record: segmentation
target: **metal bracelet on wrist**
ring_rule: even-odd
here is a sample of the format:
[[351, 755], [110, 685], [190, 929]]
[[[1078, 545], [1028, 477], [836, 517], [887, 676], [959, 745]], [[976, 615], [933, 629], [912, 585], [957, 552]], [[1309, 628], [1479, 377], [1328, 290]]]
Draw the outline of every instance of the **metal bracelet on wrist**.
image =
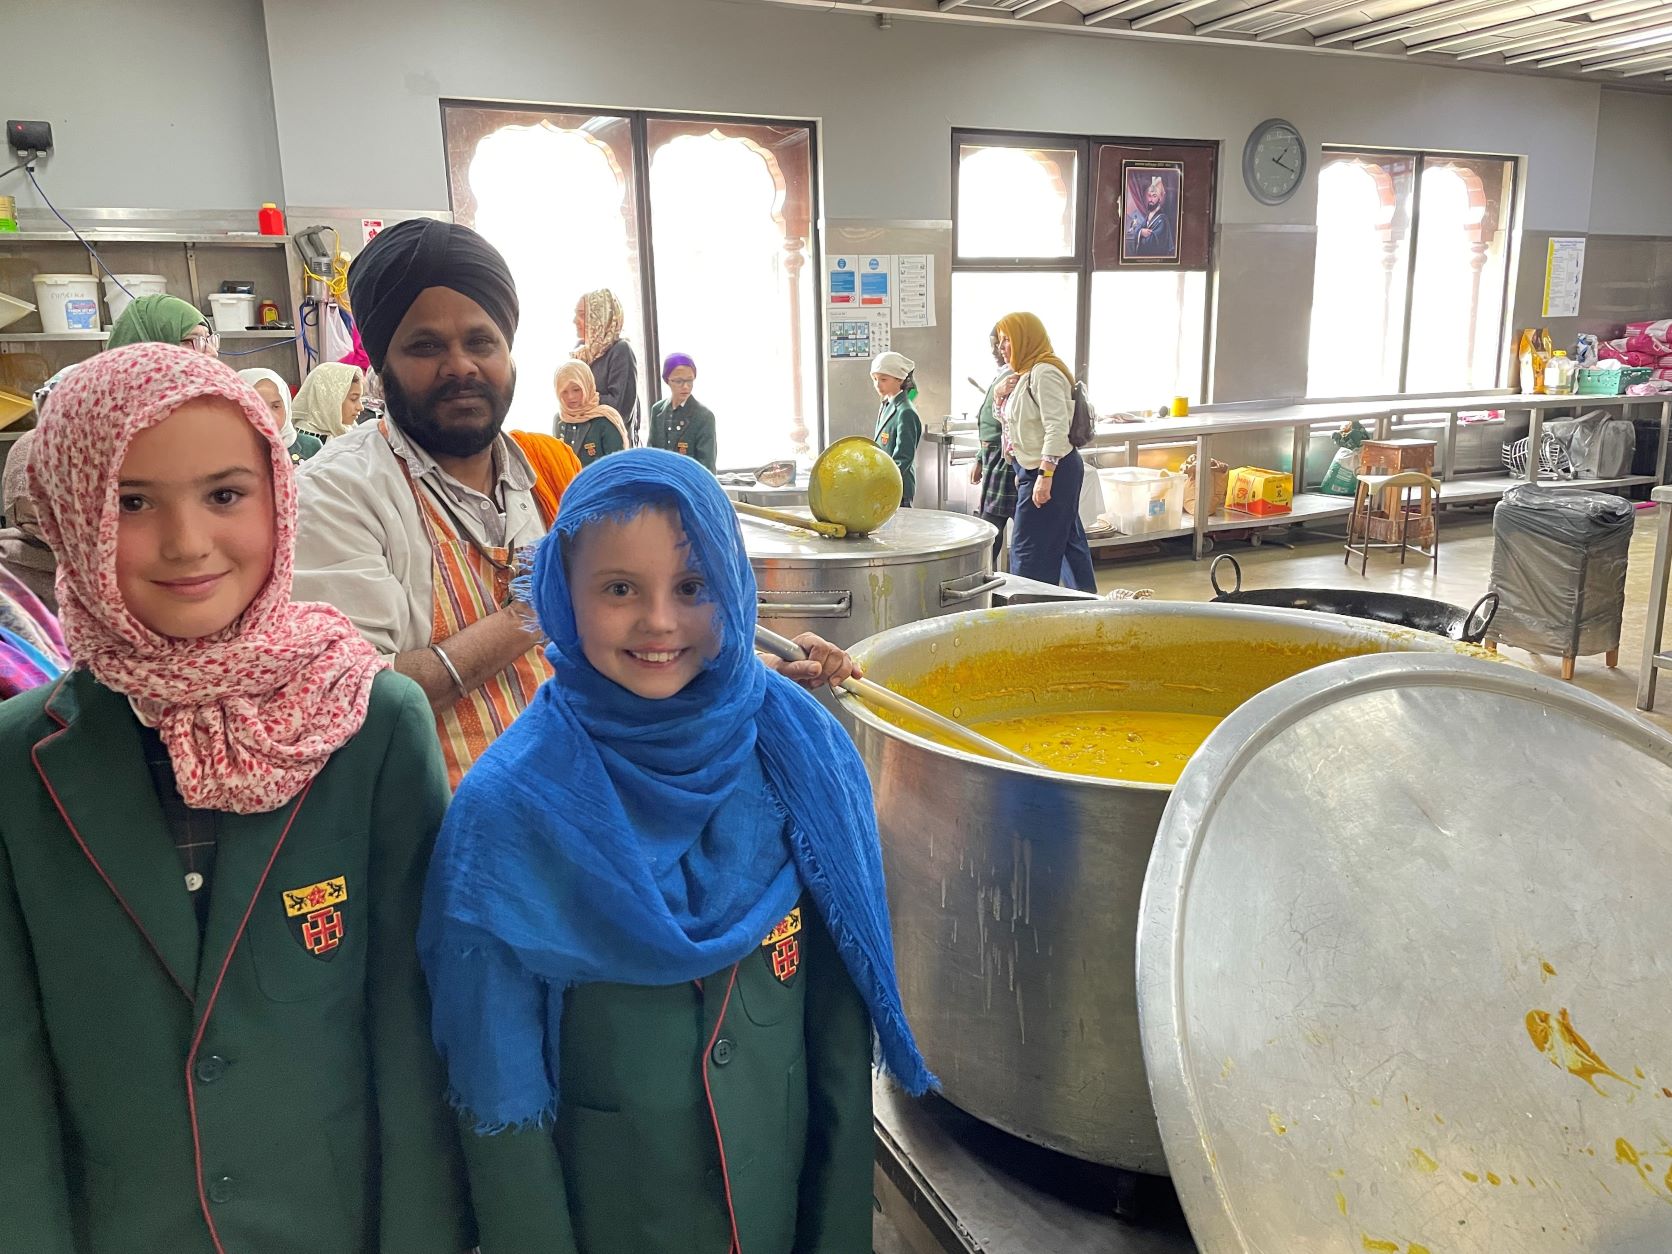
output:
[[456, 689], [458, 695], [462, 698], [468, 695], [468, 691], [457, 668], [444, 650], [437, 644], [432, 643], [429, 647], [431, 651], [435, 656], [449, 676]]

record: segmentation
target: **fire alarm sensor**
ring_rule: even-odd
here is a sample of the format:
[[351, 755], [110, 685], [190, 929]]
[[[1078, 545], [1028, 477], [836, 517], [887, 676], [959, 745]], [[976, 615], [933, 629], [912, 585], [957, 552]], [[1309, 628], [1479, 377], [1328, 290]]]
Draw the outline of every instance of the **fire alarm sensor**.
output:
[[49, 152], [53, 149], [53, 144], [51, 124], [44, 121], [7, 120], [6, 125], [7, 140], [11, 148], [21, 153], [29, 152], [39, 154]]

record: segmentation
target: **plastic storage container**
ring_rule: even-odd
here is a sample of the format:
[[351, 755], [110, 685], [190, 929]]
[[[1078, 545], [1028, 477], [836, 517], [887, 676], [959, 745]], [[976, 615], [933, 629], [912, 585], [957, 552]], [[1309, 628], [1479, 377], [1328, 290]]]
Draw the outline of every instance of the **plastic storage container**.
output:
[[1556, 350], [1546, 365], [1544, 375], [1545, 393], [1556, 395], [1564, 395], [1573, 393], [1575, 382], [1575, 364], [1563, 350]]
[[99, 282], [90, 274], [59, 274], [43, 273], [32, 276], [44, 332], [52, 334], [97, 333], [101, 330], [99, 314]]
[[166, 280], [164, 276], [153, 274], [119, 274], [103, 278], [106, 305], [112, 323], [119, 320], [132, 300], [146, 295], [166, 294]]
[[1600, 367], [1588, 367], [1579, 370], [1577, 374], [1577, 394], [1582, 395], [1592, 395], [1611, 396], [1622, 394], [1626, 385], [1624, 379], [1625, 371], [1621, 369], [1608, 369]]
[[1184, 525], [1184, 498], [1187, 475], [1177, 472], [1130, 467], [1103, 469], [1098, 472], [1104, 495], [1104, 517], [1113, 529], [1123, 534], [1138, 535], [1182, 529]]
[[215, 330], [222, 335], [242, 333], [255, 323], [257, 299], [253, 294], [237, 293], [211, 293], [208, 298]]

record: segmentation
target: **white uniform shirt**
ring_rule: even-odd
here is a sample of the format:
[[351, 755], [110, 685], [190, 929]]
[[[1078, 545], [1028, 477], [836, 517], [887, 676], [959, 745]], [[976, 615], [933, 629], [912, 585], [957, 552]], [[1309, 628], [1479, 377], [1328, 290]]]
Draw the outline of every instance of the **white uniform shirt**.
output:
[[392, 422], [385, 440], [378, 422], [367, 422], [326, 443], [324, 450], [298, 468], [299, 503], [293, 599], [329, 603], [344, 612], [368, 641], [385, 656], [429, 646], [432, 640], [434, 583], [431, 550], [424, 524], [400, 466], [404, 459], [414, 481], [458, 531], [484, 547], [522, 548], [539, 542], [546, 530], [532, 493], [536, 475], [518, 446], [506, 435], [496, 444], [494, 497], [486, 497], [454, 479]]

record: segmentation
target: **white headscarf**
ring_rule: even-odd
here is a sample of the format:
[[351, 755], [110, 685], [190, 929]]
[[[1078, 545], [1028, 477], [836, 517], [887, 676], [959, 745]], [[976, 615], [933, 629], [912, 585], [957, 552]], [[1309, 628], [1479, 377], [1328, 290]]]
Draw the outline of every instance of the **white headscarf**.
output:
[[287, 450], [296, 442], [297, 432], [292, 415], [292, 398], [288, 382], [276, 372], [263, 368], [252, 368], [239, 371], [238, 376], [253, 387], [259, 381], [265, 380], [275, 386], [282, 401], [284, 413], [283, 422], [279, 435], [280, 441]]
[[871, 373], [884, 375], [903, 380], [909, 376], [915, 368], [915, 362], [897, 352], [889, 351], [880, 354], [873, 358], [871, 365]]
[[355, 381], [360, 379], [363, 388], [364, 374], [360, 367], [341, 363], [324, 363], [317, 366], [308, 374], [296, 396], [294, 404], [295, 424], [299, 429], [327, 438], [343, 435], [349, 428], [341, 416], [342, 405]]

